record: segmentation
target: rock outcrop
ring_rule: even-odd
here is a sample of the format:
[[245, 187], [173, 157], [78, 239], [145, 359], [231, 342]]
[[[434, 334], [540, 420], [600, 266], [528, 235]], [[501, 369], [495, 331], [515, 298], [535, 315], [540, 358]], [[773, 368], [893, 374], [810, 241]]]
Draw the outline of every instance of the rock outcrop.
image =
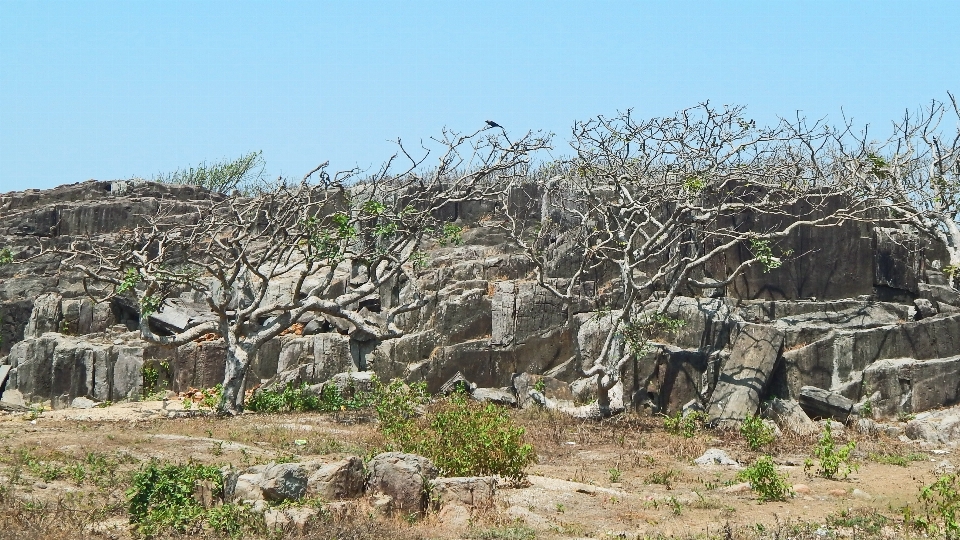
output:
[[[667, 314], [687, 323], [626, 365], [615, 388], [620, 405], [670, 414], [695, 405], [717, 423], [734, 422], [759, 413], [759, 404], [772, 396], [800, 402], [810, 417], [842, 416], [840, 409], [819, 409], [803, 398], [805, 386], [854, 404], [870, 397], [874, 415], [887, 418], [960, 403], [960, 295], [936, 269], [944, 262], [943, 247], [903, 230], [862, 222], [826, 229], [799, 229], [777, 247], [805, 254], [767, 272], [752, 268], [728, 285], [708, 291], [707, 298], [677, 297]], [[538, 284], [533, 263], [508, 242], [488, 204], [462, 203], [448, 216], [464, 227], [463, 246], [427, 245], [426, 265], [418, 274], [419, 286], [432, 297], [427, 307], [400, 317], [405, 336], [380, 343], [343, 320], [309, 313], [285, 334], [266, 344], [251, 366], [246, 385], [321, 384], [342, 373], [371, 372], [382, 378], [426, 382], [432, 392], [458, 374], [472, 384], [475, 399], [524, 406], [537, 402], [590, 415], [597, 380], [583, 378], [582, 368], [590, 366], [602, 346], [611, 318], [622, 306], [615, 276], [601, 267], [574, 284], [574, 300], [564, 303]], [[54, 408], [67, 407], [78, 397], [99, 401], [141, 398], [146, 372], [155, 388], [179, 391], [212, 386], [222, 379], [225, 351], [222, 341], [210, 336], [176, 348], [155, 346], [138, 338], [139, 310], [121, 298], [99, 304], [88, 298], [81, 279], [63, 268], [57, 255], [44, 255], [24, 263], [0, 267], [0, 363], [7, 377], [0, 384], [3, 402], [50, 402]], [[105, 243], [163, 205], [186, 221], [199, 218], [190, 202], [223, 196], [197, 188], [150, 183], [89, 181], [45, 191], [35, 190], [0, 195], [0, 247], [10, 247], [19, 261], [36, 252], [37, 239], [61, 245], [81, 237]], [[183, 331], [210, 316], [200, 298], [184, 293], [149, 319], [157, 332]], [[549, 248], [551, 269], [561, 274], [581, 257], [561, 237]], [[369, 317], [401, 301], [403, 289], [399, 284], [358, 307]], [[736, 248], [704, 273], [721, 276], [750, 254]], [[347, 267], [337, 269], [336, 291], [359, 285], [366, 277]], [[276, 282], [269, 294], [282, 295], [290, 284]], [[558, 277], [555, 285], [564, 287], [570, 282]]]

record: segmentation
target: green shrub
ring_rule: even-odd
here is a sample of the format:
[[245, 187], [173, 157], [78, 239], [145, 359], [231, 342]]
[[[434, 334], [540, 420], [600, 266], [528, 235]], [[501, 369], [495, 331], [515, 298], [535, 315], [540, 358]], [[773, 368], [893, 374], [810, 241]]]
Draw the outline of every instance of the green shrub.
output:
[[776, 439], [772, 428], [765, 424], [759, 416], [748, 415], [741, 425], [740, 433], [746, 440], [750, 448], [755, 451], [770, 444]]
[[664, 426], [667, 431], [675, 435], [681, 435], [686, 438], [692, 438], [703, 426], [706, 416], [703, 412], [694, 411], [686, 414], [678, 412], [673, 416], [664, 416]]
[[417, 417], [417, 409], [426, 403], [427, 396], [424, 385], [406, 386], [394, 379], [388, 386], [379, 388], [376, 406], [381, 429], [394, 448], [429, 457], [446, 476], [464, 476], [496, 474], [515, 479], [522, 478], [524, 469], [536, 459], [531, 445], [523, 443], [524, 429], [514, 425], [506, 410], [496, 405], [476, 403], [459, 392], [432, 405], [424, 416]]
[[216, 488], [214, 496], [219, 498], [222, 487], [222, 477], [218, 467], [195, 464], [178, 465], [174, 464], [162, 464], [156, 460], [152, 460], [133, 476], [132, 486], [126, 493], [128, 497], [130, 520], [139, 534], [148, 537], [170, 530], [182, 533], [189, 527], [197, 525], [205, 515], [205, 509], [194, 497], [195, 485], [200, 481], [211, 481]]
[[[858, 470], [858, 465], [849, 463], [850, 455], [856, 447], [856, 443], [851, 441], [845, 445], [838, 447], [832, 438], [831, 422], [827, 421], [825, 429], [814, 450], [814, 455], [819, 461], [819, 466], [817, 470], [817, 475], [830, 479], [835, 479], [838, 475], [842, 478], [846, 478], [850, 473]], [[805, 464], [805, 470], [813, 468], [813, 461], [808, 459]]]
[[950, 540], [960, 540], [960, 476], [956, 474], [942, 476], [932, 484], [921, 487], [918, 499], [921, 506], [917, 512], [908, 506], [903, 509], [905, 523], [925, 533]]
[[194, 167], [178, 170], [171, 173], [161, 174], [154, 177], [154, 181], [173, 184], [194, 185], [218, 192], [225, 193], [237, 189], [247, 194], [252, 194], [265, 185], [265, 170], [262, 151], [247, 153], [233, 161], [221, 161], [210, 164], [204, 162]]
[[752, 490], [756, 492], [760, 501], [782, 501], [791, 495], [791, 487], [786, 481], [787, 475], [777, 473], [771, 457], [766, 455], [760, 457], [750, 466], [738, 473], [737, 478], [742, 481], [749, 482]]
[[302, 412], [310, 411], [319, 412], [331, 412], [345, 410], [355, 410], [368, 406], [374, 397], [358, 392], [350, 399], [344, 398], [338, 388], [332, 384], [325, 385], [320, 395], [313, 393], [305, 382], [299, 388], [289, 384], [281, 391], [271, 390], [262, 390], [254, 393], [246, 402], [245, 408], [252, 411], [265, 413]]
[[5, 247], [6, 248], [0, 248], [0, 267], [13, 263], [13, 254], [10, 249]]

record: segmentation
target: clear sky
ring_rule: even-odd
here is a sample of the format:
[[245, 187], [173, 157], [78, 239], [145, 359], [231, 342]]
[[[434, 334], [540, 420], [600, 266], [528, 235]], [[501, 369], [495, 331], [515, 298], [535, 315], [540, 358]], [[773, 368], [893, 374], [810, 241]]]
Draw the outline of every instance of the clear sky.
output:
[[146, 176], [262, 149], [270, 175], [300, 176], [327, 159], [335, 169], [374, 167], [395, 152], [390, 140], [416, 141], [438, 134], [443, 127], [472, 131], [491, 118], [514, 133], [537, 129], [556, 133], [557, 154], [564, 154], [572, 122], [632, 107], [640, 117], [661, 116], [708, 99], [717, 104], [744, 104], [758, 124], [801, 111], [810, 117], [839, 121], [841, 112], [882, 129], [905, 110], [960, 90], [960, 5], [958, 1], [655, 1], [311, 1], [92, 1], [34, 2], [0, 0], [0, 191], [51, 187], [93, 178], [102, 180]]

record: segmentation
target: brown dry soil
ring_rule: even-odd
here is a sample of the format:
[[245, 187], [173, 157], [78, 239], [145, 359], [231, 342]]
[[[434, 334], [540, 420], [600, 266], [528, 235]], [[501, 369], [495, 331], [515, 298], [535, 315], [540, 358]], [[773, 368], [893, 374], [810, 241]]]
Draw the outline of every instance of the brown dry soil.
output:
[[[274, 536], [317, 538], [471, 538], [490, 539], [563, 538], [900, 538], [917, 535], [902, 526], [902, 507], [917, 504], [918, 488], [935, 480], [934, 467], [953, 454], [883, 437], [857, 436], [853, 462], [860, 468], [843, 481], [806, 475], [803, 464], [811, 455], [817, 438], [782, 437], [766, 449], [797, 491], [788, 501], [760, 503], [753, 492], [736, 488], [736, 467], [698, 467], [691, 462], [708, 448], [721, 448], [740, 463], [749, 464], [758, 457], [737, 432], [701, 431], [689, 439], [666, 432], [660, 419], [628, 415], [602, 422], [583, 422], [545, 411], [518, 411], [513, 414], [538, 454], [538, 463], [529, 468], [527, 483], [500, 488], [495, 509], [475, 513], [467, 525], [432, 514], [419, 521], [379, 517], [363, 502], [343, 521], [321, 520], [305, 532], [289, 531]], [[160, 417], [162, 402], [141, 402], [93, 409], [46, 411], [32, 421], [21, 414], [0, 414], [0, 538], [130, 538], [125, 492], [133, 472], [151, 459], [180, 463], [231, 464], [241, 467], [275, 460], [332, 459], [349, 454], [369, 456], [385, 445], [371, 413], [259, 415], [247, 414], [225, 419], [204, 415], [175, 418]], [[185, 537], [212, 538], [210, 531], [194, 531]], [[890, 463], [901, 457], [902, 465]]]

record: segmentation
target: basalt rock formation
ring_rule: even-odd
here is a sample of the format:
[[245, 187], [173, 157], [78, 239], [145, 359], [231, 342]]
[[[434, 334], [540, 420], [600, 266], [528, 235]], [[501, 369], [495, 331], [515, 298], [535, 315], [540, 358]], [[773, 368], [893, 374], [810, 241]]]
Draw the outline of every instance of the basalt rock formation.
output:
[[[802, 255], [766, 273], [758, 269], [704, 297], [679, 297], [668, 313], [686, 324], [628, 365], [612, 394], [618, 406], [670, 413], [691, 407], [704, 410], [714, 422], [738, 421], [757, 412], [759, 404], [771, 397], [798, 401], [811, 416], [843, 416], [868, 399], [878, 417], [914, 413], [960, 402], [960, 294], [936, 268], [947, 258], [940, 245], [901, 230], [868, 223], [848, 223], [835, 228], [802, 230], [785, 246]], [[503, 402], [535, 403], [574, 410], [574, 402], [595, 399], [595, 380], [581, 378], [581, 368], [596, 356], [620, 297], [615, 281], [599, 274], [578, 284], [579, 300], [566, 305], [537, 284], [532, 263], [513, 245], [482, 203], [460, 203], [447, 216], [465, 228], [462, 246], [430, 246], [426, 265], [419, 275], [420, 286], [433, 296], [424, 309], [403, 316], [404, 337], [378, 343], [342, 321], [307, 316], [263, 348], [248, 374], [247, 385], [319, 384], [345, 371], [373, 371], [382, 379], [424, 380], [433, 392], [456, 377]], [[140, 316], [137, 307], [120, 299], [98, 304], [89, 298], [79, 277], [61, 267], [61, 258], [52, 254], [0, 268], [0, 386], [3, 401], [18, 404], [49, 401], [53, 407], [66, 407], [78, 396], [101, 401], [139, 398], [147, 385], [176, 391], [213, 386], [222, 380], [225, 348], [213, 334], [179, 347], [163, 347], [142, 341], [136, 331]], [[199, 188], [149, 183], [91, 181], [44, 190], [0, 194], [0, 248], [9, 247], [21, 260], [38, 250], [38, 239], [58, 244], [89, 235], [92, 241], [109, 242], [112, 234], [136, 226], [140, 217], [166, 205], [188, 218], [195, 212], [190, 202], [223, 196]], [[150, 318], [154, 329], [182, 330], [209, 316], [199, 298], [185, 293]], [[553, 249], [559, 270], [580, 255], [558, 241]], [[386, 290], [363, 306], [372, 313], [394, 301], [398, 291]], [[356, 286], [364, 276], [343, 269], [344, 287]], [[736, 252], [725, 263], [736, 267]]]

